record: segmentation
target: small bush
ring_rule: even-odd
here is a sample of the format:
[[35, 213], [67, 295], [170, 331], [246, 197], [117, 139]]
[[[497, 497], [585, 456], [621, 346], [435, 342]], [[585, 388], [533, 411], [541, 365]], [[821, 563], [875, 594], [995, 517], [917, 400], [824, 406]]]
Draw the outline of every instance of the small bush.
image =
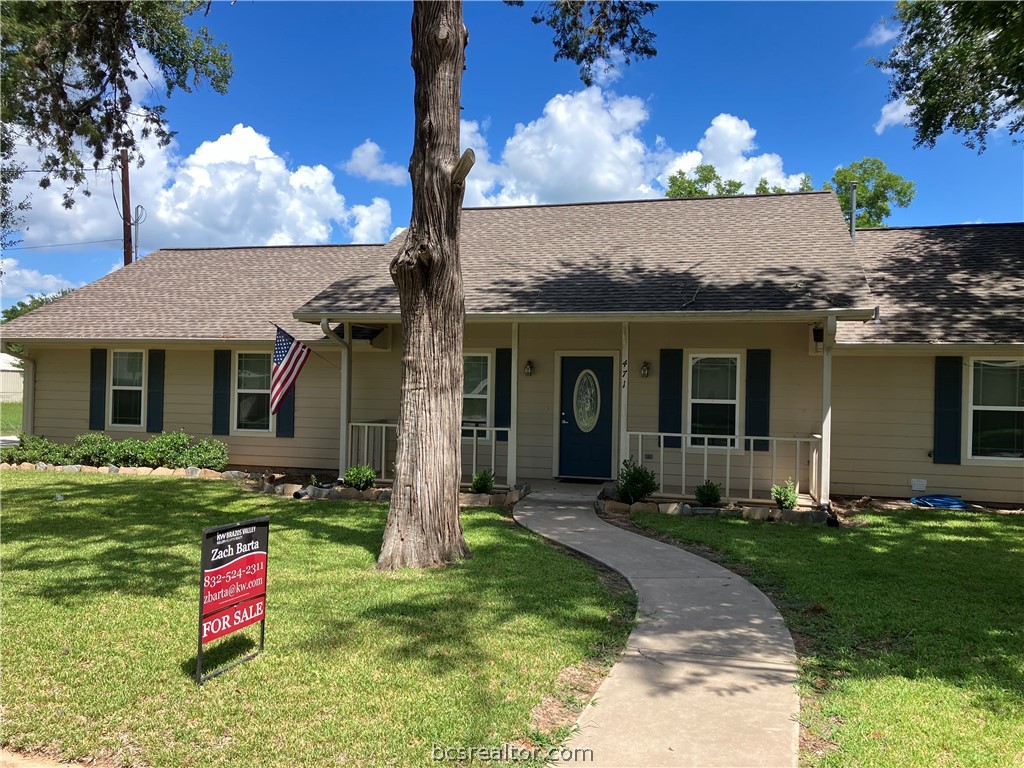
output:
[[705, 480], [705, 482], [695, 488], [695, 498], [700, 506], [711, 507], [718, 505], [721, 499], [721, 485], [713, 482], [709, 480]]
[[373, 486], [376, 476], [376, 472], [370, 465], [356, 465], [348, 468], [345, 473], [343, 479], [345, 485], [360, 490], [366, 490]]
[[788, 478], [784, 486], [772, 485], [770, 490], [771, 496], [780, 510], [791, 510], [795, 508], [798, 502], [798, 498], [792, 478]]
[[659, 489], [659, 485], [653, 472], [643, 465], [634, 463], [631, 459], [625, 459], [620, 470], [616, 492], [618, 500], [630, 504], [641, 501]]
[[494, 489], [494, 476], [491, 470], [484, 469], [474, 474], [472, 480], [470, 487], [470, 492], [476, 494], [491, 494]]
[[[183, 431], [169, 433], [162, 433], [153, 437], [146, 442], [144, 448], [145, 464], [153, 467], [163, 466], [174, 468], [188, 466], [181, 461], [192, 446], [192, 437]], [[204, 463], [195, 466], [209, 466]]]

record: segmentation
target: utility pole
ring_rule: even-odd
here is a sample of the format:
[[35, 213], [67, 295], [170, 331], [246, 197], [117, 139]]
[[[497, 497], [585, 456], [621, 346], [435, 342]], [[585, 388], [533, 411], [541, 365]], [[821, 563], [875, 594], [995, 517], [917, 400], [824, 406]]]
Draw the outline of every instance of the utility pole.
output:
[[122, 191], [123, 240], [124, 266], [130, 265], [133, 260], [130, 194], [130, 185], [127, 149], [121, 149], [120, 156]]

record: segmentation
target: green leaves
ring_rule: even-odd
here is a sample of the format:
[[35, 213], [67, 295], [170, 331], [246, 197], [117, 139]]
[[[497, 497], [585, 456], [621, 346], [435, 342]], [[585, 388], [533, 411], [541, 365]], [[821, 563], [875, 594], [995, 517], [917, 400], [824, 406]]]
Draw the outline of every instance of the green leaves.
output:
[[[554, 60], [568, 59], [579, 65], [581, 80], [588, 86], [593, 84], [595, 63], [610, 67], [614, 56], [621, 56], [625, 65], [636, 59], [652, 58], [657, 52], [654, 47], [655, 33], [644, 26], [644, 18], [657, 8], [657, 3], [620, 0], [613, 2], [587, 2], [583, 0], [562, 0], [542, 4], [530, 19], [536, 24], [544, 24], [554, 31], [552, 40], [556, 51]], [[523, 6], [522, 0], [505, 0], [508, 5]]]
[[904, 99], [911, 108], [909, 119], [915, 131], [915, 145], [933, 147], [938, 137], [947, 131], [962, 135], [966, 146], [984, 152], [989, 131], [1004, 127], [1011, 134], [1018, 134], [1024, 126], [1024, 2], [967, 3], [899, 0], [895, 19], [903, 26], [898, 41], [886, 58], [874, 61], [875, 65], [890, 74], [890, 100]]
[[204, 27], [193, 32], [185, 23], [186, 17], [207, 5], [197, 0], [170, 2], [13, 2], [0, 4], [0, 22], [4, 28], [2, 64], [0, 68], [0, 110], [4, 124], [22, 142], [36, 147], [41, 154], [42, 188], [57, 179], [66, 183], [65, 206], [70, 207], [76, 187], [84, 182], [86, 168], [99, 169], [110, 154], [127, 148], [134, 156], [138, 140], [153, 134], [163, 146], [173, 138], [164, 120], [164, 107], [134, 103], [131, 90], [140, 80], [156, 79], [157, 72], [147, 72], [140, 59], [140, 49], [149, 52], [155, 61], [168, 97], [175, 88], [188, 92], [206, 81], [218, 92], [225, 92], [232, 72], [231, 59], [223, 45], [217, 45]]
[[915, 183], [889, 170], [884, 162], [877, 158], [866, 157], [847, 166], [837, 168], [831, 181], [824, 184], [822, 188], [835, 190], [843, 214], [849, 224], [852, 182], [857, 181], [857, 217], [856, 224], [858, 228], [884, 227], [886, 219], [892, 214], [891, 205], [903, 208], [909, 206], [916, 193]]

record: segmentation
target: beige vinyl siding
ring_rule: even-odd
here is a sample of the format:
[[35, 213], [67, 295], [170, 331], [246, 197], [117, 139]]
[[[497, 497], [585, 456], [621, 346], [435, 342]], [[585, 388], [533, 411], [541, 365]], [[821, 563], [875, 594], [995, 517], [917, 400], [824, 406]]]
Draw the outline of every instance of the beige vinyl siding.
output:
[[48, 348], [37, 350], [28, 349], [28, 354], [36, 360], [34, 434], [61, 442], [73, 440], [75, 436], [88, 432], [90, 373], [90, 354], [88, 348]]
[[[965, 441], [959, 465], [933, 463], [930, 454], [933, 448], [934, 396], [935, 365], [933, 356], [887, 356], [837, 356], [834, 360], [832, 493], [837, 494], [907, 497], [919, 494], [911, 489], [911, 479], [927, 480], [927, 493], [954, 494], [969, 500], [1010, 504], [1024, 504], [1024, 462], [980, 460], [969, 457]], [[985, 356], [983, 351], [965, 355], [964, 401], [961, 428], [965, 435], [968, 426], [966, 415], [967, 363], [970, 356]]]
[[[676, 430], [687, 430], [687, 418], [690, 354], [740, 354], [737, 429], [746, 433], [745, 406], [746, 350], [751, 349], [771, 349], [771, 368], [769, 425], [771, 437], [807, 438], [821, 430], [821, 357], [808, 354], [808, 327], [804, 324], [658, 324], [630, 323], [629, 430], [658, 432], [659, 374], [661, 349], [682, 349], [684, 354], [683, 399], [683, 423]], [[810, 486], [811, 457], [806, 443], [798, 450], [793, 442], [779, 442], [773, 459], [771, 451], [746, 451], [742, 445], [728, 453], [729, 496], [742, 498], [750, 496], [750, 478], [753, 473], [753, 497], [765, 498], [773, 482], [784, 482], [788, 476], [799, 482], [802, 493]], [[664, 469], [662, 484], [664, 492], [693, 494], [693, 488], [706, 478], [726, 486], [726, 452], [722, 449], [708, 449], [706, 474], [703, 448], [689, 446], [686, 451], [686, 477], [682, 477], [682, 451], [678, 448], [665, 448], [663, 458], [655, 438], [647, 438], [642, 449], [635, 438], [630, 445], [631, 457], [660, 474]], [[652, 364], [648, 379], [639, 374], [644, 360]]]
[[[329, 347], [316, 349], [326, 360], [314, 355], [309, 358], [296, 385], [295, 438], [278, 438], [272, 430], [266, 434], [212, 435], [213, 367], [213, 348], [163, 347], [166, 351], [164, 406], [164, 431], [182, 430], [198, 437], [213, 437], [228, 444], [231, 464], [253, 467], [337, 468], [339, 437], [339, 377], [340, 353]], [[36, 362], [36, 410], [35, 434], [67, 443], [88, 430], [90, 356], [88, 348], [67, 348], [45, 347], [29, 351]], [[117, 439], [147, 436], [137, 430], [110, 430], [106, 433]]]

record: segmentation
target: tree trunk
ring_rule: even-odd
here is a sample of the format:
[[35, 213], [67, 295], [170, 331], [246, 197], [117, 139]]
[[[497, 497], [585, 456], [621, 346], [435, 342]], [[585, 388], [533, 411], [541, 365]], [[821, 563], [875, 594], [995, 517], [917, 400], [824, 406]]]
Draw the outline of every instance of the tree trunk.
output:
[[439, 2], [415, 2], [412, 21], [412, 63], [415, 74], [415, 140], [410, 165], [413, 196], [411, 222], [401, 250], [393, 259], [389, 269], [399, 292], [403, 333], [403, 372], [393, 495], [377, 568], [383, 570], [441, 565], [469, 556], [459, 517], [465, 302], [459, 254], [459, 233], [466, 163], [459, 163], [460, 97], [467, 32], [463, 24], [461, 2], [446, 0]]

